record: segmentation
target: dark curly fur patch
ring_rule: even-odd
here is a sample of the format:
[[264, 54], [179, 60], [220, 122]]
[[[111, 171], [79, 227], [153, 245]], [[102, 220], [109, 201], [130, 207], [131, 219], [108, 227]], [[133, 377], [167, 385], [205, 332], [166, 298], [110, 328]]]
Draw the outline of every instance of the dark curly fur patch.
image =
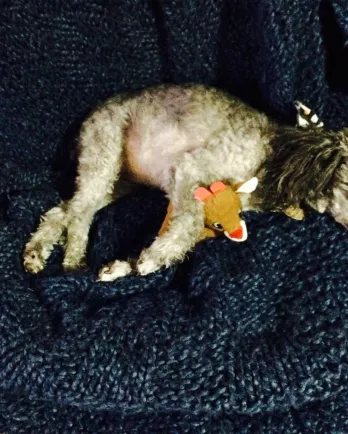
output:
[[280, 127], [270, 143], [272, 154], [261, 166], [259, 174], [261, 180], [255, 200], [260, 202], [263, 209], [267, 210], [284, 209], [290, 206], [295, 206], [307, 204], [313, 204], [322, 199], [327, 200], [329, 204], [333, 198], [333, 190], [343, 181], [342, 170], [343, 163], [347, 156], [346, 143], [347, 137], [344, 132], [340, 133], [315, 129], [301, 130], [291, 127]]

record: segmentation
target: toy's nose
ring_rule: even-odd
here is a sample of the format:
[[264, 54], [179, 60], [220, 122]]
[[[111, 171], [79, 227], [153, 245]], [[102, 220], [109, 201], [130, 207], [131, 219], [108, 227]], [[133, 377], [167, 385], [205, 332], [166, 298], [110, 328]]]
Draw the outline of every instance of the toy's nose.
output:
[[242, 220], [239, 227], [234, 231], [230, 233], [226, 232], [224, 232], [225, 236], [230, 239], [237, 242], [241, 242], [246, 240], [248, 235], [247, 232], [247, 230], [245, 222]]
[[243, 228], [242, 226], [238, 226], [240, 227], [232, 233], [229, 234], [231, 238], [242, 239], [243, 237]]

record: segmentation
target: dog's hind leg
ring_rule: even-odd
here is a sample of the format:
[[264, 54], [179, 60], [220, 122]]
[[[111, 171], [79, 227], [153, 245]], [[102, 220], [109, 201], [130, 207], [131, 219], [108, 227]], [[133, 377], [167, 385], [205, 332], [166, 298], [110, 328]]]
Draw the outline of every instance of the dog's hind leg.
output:
[[90, 225], [94, 216], [97, 211], [112, 201], [115, 182], [118, 180], [121, 169], [124, 134], [128, 121], [128, 112], [125, 104], [120, 102], [115, 99], [104, 106], [90, 117], [85, 123], [80, 136], [80, 151], [76, 193], [67, 205], [67, 238], [63, 265], [66, 270], [76, 269], [83, 264], [87, 244]]
[[26, 270], [35, 274], [42, 270], [55, 244], [60, 243], [63, 239], [63, 234], [67, 224], [66, 212], [65, 211], [66, 205], [63, 201], [61, 204], [49, 210], [45, 215], [41, 217], [41, 222], [36, 232], [32, 236], [29, 242], [26, 244], [23, 257]]
[[115, 98], [93, 113], [86, 121], [81, 131], [80, 140], [80, 151], [77, 184], [77, 190], [70, 202], [64, 202], [48, 211], [42, 218], [40, 225], [27, 244], [24, 251], [24, 265], [28, 272], [37, 273], [43, 269], [54, 245], [64, 240], [63, 235], [67, 235], [66, 239], [64, 265], [65, 269], [74, 269], [79, 267], [85, 254], [88, 237], [89, 228], [95, 212], [113, 200], [114, 183], [118, 180], [121, 167], [124, 128], [127, 126], [128, 116], [125, 103]]

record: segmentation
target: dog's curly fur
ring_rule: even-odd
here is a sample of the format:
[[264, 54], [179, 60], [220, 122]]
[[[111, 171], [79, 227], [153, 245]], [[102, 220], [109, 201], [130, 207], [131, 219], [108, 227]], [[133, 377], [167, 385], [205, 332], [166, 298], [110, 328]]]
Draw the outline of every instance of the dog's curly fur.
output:
[[[74, 269], [80, 266], [84, 258], [90, 224], [96, 211], [112, 201], [121, 177], [160, 188], [166, 192], [175, 209], [168, 232], [156, 239], [148, 249], [143, 252], [136, 267], [140, 274], [147, 274], [183, 258], [195, 244], [203, 227], [203, 212], [201, 204], [194, 199], [193, 192], [197, 186], [221, 180], [237, 183], [257, 175], [261, 181], [258, 194], [242, 197], [243, 209], [268, 210], [284, 210], [289, 206], [308, 204], [320, 212], [331, 211], [341, 223], [347, 203], [345, 196], [347, 173], [347, 136], [344, 131], [339, 133], [281, 127], [265, 115], [221, 91], [200, 85], [161, 85], [141, 92], [116, 96], [97, 108], [85, 122], [80, 133], [79, 163], [76, 192], [72, 199], [49, 211], [26, 246], [24, 254], [24, 263], [27, 270], [36, 273], [42, 269], [55, 243], [63, 241], [66, 232], [64, 269]], [[129, 264], [118, 261], [103, 268], [99, 274], [100, 280], [111, 280], [131, 272]]]
[[335, 188], [342, 189], [348, 183], [348, 174], [346, 164], [348, 156], [348, 131], [336, 132], [314, 129], [299, 129], [288, 127], [279, 127], [270, 142], [272, 152], [262, 164], [258, 173], [262, 181], [255, 195], [254, 204], [259, 200], [262, 210], [284, 210], [289, 207], [297, 207], [301, 205], [309, 205], [319, 211], [325, 211], [334, 206], [335, 202]]

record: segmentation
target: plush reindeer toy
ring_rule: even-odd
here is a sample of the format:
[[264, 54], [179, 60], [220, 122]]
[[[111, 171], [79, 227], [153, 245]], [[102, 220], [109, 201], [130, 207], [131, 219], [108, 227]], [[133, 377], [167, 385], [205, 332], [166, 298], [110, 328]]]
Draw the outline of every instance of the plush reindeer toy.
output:
[[[209, 189], [203, 187], [199, 187], [195, 190], [194, 195], [195, 199], [202, 203], [204, 211], [204, 228], [200, 235], [198, 242], [207, 238], [217, 237], [223, 235], [229, 239], [236, 242], [242, 242], [246, 240], [248, 236], [247, 228], [245, 222], [241, 217], [242, 206], [240, 194], [245, 193], [252, 193], [256, 188], [259, 181], [254, 177], [248, 181], [231, 186], [219, 181], [210, 185]], [[169, 203], [166, 217], [159, 232], [159, 236], [162, 236], [168, 229], [173, 211], [173, 204]]]

